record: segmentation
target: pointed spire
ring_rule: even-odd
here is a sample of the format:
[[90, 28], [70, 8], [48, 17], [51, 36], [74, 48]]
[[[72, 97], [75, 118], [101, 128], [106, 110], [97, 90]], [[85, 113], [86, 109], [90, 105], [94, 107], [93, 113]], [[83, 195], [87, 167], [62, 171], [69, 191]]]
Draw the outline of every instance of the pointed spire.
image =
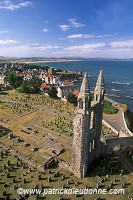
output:
[[104, 88], [104, 79], [102, 71], [102, 69], [99, 74], [98, 79], [96, 84], [96, 88]]
[[86, 72], [84, 75], [84, 76], [80, 90], [80, 94], [87, 95], [90, 93], [90, 90], [88, 82], [88, 76]]

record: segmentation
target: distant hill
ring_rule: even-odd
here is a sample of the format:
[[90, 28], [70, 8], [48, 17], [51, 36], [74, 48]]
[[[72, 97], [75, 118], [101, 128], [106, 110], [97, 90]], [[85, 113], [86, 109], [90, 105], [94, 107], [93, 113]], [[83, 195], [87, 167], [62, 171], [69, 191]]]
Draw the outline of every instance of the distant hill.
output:
[[16, 58], [12, 57], [8, 57], [0, 56], [0, 60], [11, 60], [12, 58], [12, 60]]

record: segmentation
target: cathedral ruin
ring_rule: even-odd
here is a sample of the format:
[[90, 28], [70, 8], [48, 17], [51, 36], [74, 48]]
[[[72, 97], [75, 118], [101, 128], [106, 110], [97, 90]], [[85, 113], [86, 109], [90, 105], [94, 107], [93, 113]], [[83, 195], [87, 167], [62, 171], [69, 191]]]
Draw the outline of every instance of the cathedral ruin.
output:
[[133, 149], [133, 136], [131, 137], [125, 137], [105, 138], [101, 138], [102, 124], [103, 113], [104, 101], [105, 88], [104, 87], [104, 78], [101, 70], [96, 84], [96, 86], [94, 92], [94, 99], [92, 102], [91, 98], [90, 89], [88, 81], [88, 75], [85, 73], [82, 83], [79, 96], [78, 97], [78, 103], [77, 108], [75, 111], [75, 116], [73, 120], [74, 129], [73, 144], [72, 151], [73, 149], [72, 161], [71, 165], [74, 175], [78, 177], [79, 178], [83, 178], [87, 176], [88, 169], [94, 160], [102, 156], [104, 156], [113, 152], [113, 148], [117, 145], [120, 145], [121, 148], [130, 147]]

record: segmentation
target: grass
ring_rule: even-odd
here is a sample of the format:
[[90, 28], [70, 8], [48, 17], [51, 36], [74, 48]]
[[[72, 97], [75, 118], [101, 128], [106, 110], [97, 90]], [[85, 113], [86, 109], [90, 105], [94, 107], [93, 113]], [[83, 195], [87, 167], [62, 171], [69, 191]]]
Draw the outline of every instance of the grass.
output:
[[[10, 99], [12, 102], [16, 101], [20, 103], [20, 106], [27, 104], [34, 108], [37, 105], [39, 110], [32, 113], [27, 112], [28, 109], [25, 110], [26, 116], [20, 116], [20, 113], [12, 113], [12, 109], [7, 108], [1, 109], [0, 107], [0, 116], [14, 121], [7, 123], [1, 122], [1, 130], [7, 128], [8, 130], [13, 132], [14, 136], [19, 137], [22, 141], [14, 146], [12, 142], [16, 143], [16, 138], [9, 140], [7, 136], [0, 137], [0, 142], [2, 142], [8, 146], [12, 146], [16, 150], [27, 156], [29, 156], [40, 164], [44, 163], [48, 159], [41, 156], [41, 153], [46, 153], [51, 154], [51, 147], [47, 148], [48, 149], [42, 148], [39, 149], [35, 152], [31, 151], [31, 148], [38, 146], [46, 141], [50, 138], [56, 141], [54, 145], [63, 145], [64, 152], [59, 155], [59, 159], [63, 160], [70, 163], [72, 154], [71, 148], [69, 148], [72, 144], [72, 138], [69, 134], [70, 132], [67, 128], [73, 129], [72, 125], [72, 121], [66, 117], [62, 116], [61, 114], [66, 115], [72, 119], [74, 115], [74, 109], [73, 105], [57, 100], [49, 99], [49, 97], [45, 95], [33, 95], [21, 94], [17, 92], [13, 91], [8, 91], [5, 97]], [[22, 169], [22, 167], [13, 170], [12, 175], [16, 176], [19, 181], [18, 177], [21, 181], [16, 183], [18, 187], [20, 183], [22, 187], [29, 188], [33, 187], [38, 184], [40, 187], [41, 184], [47, 188], [62, 187], [63, 183], [66, 185], [67, 180], [70, 179], [70, 184], [69, 186], [77, 188], [85, 188], [85, 185], [94, 188], [97, 183], [94, 177], [98, 174], [104, 178], [106, 174], [110, 172], [111, 167], [114, 167], [114, 173], [109, 177], [109, 181], [105, 182], [105, 188], [116, 176], [119, 181], [112, 187], [116, 188], [120, 188], [125, 179], [130, 185], [127, 185], [125, 195], [101, 195], [102, 198], [121, 200], [127, 199], [128, 193], [132, 193], [133, 189], [132, 183], [133, 177], [126, 173], [122, 176], [119, 175], [122, 167], [117, 157], [109, 157], [108, 160], [102, 162], [98, 161], [95, 168], [90, 170], [90, 177], [80, 180], [81, 184], [77, 184], [78, 178], [74, 176], [69, 172], [63, 169], [60, 169], [60, 174], [56, 179], [53, 174], [60, 168], [56, 166], [52, 168], [52, 174], [48, 174], [48, 170], [42, 176], [44, 180], [38, 181], [38, 174], [41, 173], [37, 170], [32, 170], [31, 174], [28, 174], [24, 177], [30, 182], [23, 185], [23, 180], [22, 173], [26, 173], [27, 169]], [[17, 158], [11, 155], [0, 159], [0, 166], [2, 166], [2, 181], [9, 183], [9, 187], [5, 188], [4, 184], [0, 184], [0, 199], [3, 198], [2, 192], [5, 190], [13, 195], [9, 196], [13, 199], [16, 194], [16, 190], [13, 191], [12, 178], [6, 178], [6, 173], [7, 169], [3, 170], [3, 165], [7, 163], [7, 159], [10, 159], [12, 164], [16, 162]], [[113, 133], [114, 132], [110, 133], [110, 129], [103, 125], [102, 127], [103, 131], [102, 136], [104, 137], [117, 136]], [[59, 199], [59, 195], [45, 195], [46, 199], [49, 200], [53, 199], [54, 200]], [[49, 130], [57, 131], [62, 136], [69, 136], [66, 138], [57, 136], [56, 134], [50, 132]], [[7, 104], [7, 103], [0, 95], [1, 106]], [[29, 134], [24, 133], [20, 130], [25, 130], [27, 127], [31, 129]], [[75, 199], [74, 195], [71, 196], [63, 195], [64, 198]], [[94, 200], [98, 195], [90, 195], [89, 198], [90, 200]], [[49, 183], [47, 180], [48, 176], [51, 176], [53, 181]], [[36, 195], [32, 195], [27, 199], [36, 199]], [[66, 178], [63, 180], [61, 180], [61, 174], [65, 174]], [[24, 147], [25, 141], [31, 145], [28, 147]], [[106, 166], [106, 169], [104, 173], [100, 170], [104, 166]], [[33, 129], [38, 132], [35, 134], [33, 133]], [[36, 139], [35, 142], [30, 139], [32, 138]], [[83, 197], [77, 197], [77, 199], [81, 199]], [[44, 130], [45, 126], [48, 130]], [[88, 196], [84, 198], [88, 200]], [[41, 196], [39, 196], [43, 199], [45, 198]], [[2, 150], [0, 147], [0, 151]]]
[[[107, 159], [101, 163], [99, 161], [94, 169], [92, 169], [91, 168], [89, 177], [83, 178], [85, 179], [80, 180], [68, 171], [64, 169], [59, 169], [59, 167], [55, 166], [50, 169], [50, 174], [48, 170], [43, 173], [39, 172], [38, 170], [31, 167], [31, 171], [29, 174], [28, 169], [29, 166], [26, 163], [24, 170], [21, 164], [20, 166], [20, 160], [18, 161], [17, 158], [8, 152], [8, 155], [3, 157], [4, 158], [0, 158], [1, 175], [0, 192], [0, 199], [4, 198], [3, 194], [4, 190], [10, 197], [10, 199], [14, 199], [17, 193], [17, 188], [19, 187], [27, 189], [31, 189], [36, 185], [38, 185], [40, 189], [42, 186], [49, 189], [56, 188], [62, 188], [62, 185], [65, 185], [66, 188], [71, 188], [69, 187], [80, 189], [84, 189], [86, 186], [90, 188], [95, 188], [97, 183], [97, 182], [95, 178], [99, 173], [101, 178], [105, 178], [106, 174], [108, 173], [109, 175], [108, 180], [103, 183], [100, 184], [100, 188], [102, 189], [107, 187], [111, 182], [112, 180], [114, 184], [114, 178], [118, 179], [117, 180], [113, 186], [113, 189], [117, 188], [120, 189], [123, 182], [126, 181], [127, 184], [125, 190], [125, 194], [123, 195], [100, 195], [100, 197], [105, 199], [105, 198], [109, 200], [113, 199], [120, 200], [126, 200], [129, 193], [132, 193], [133, 187], [132, 185], [133, 177], [128, 174], [124, 170], [124, 175], [122, 176], [119, 175], [122, 166], [121, 165], [118, 158], [112, 155]], [[49, 200], [53, 199], [54, 200], [59, 199], [59, 195], [58, 194], [56, 195], [43, 195], [39, 195], [40, 198]], [[80, 195], [82, 196], [76, 198], [80, 200], [84, 197], [85, 200], [86, 200], [90, 199], [88, 200], [94, 200], [98, 195], [94, 194], [96, 195]], [[63, 198], [68, 198], [72, 200], [74, 200], [75, 196], [73, 195], [63, 195]], [[12, 166], [12, 170], [10, 172], [10, 178], [7, 178], [7, 172], [10, 166]], [[28, 199], [29, 200], [34, 200], [36, 199], [36, 195], [30, 195]], [[13, 176], [15, 179], [16, 188], [14, 191], [13, 186]], [[106, 166], [105, 172], [101, 172], [100, 168], [104, 167], [102, 166]], [[112, 166], [114, 167], [113, 173], [114, 174], [110, 175], [110, 170]], [[56, 172], [59, 171], [59, 175], [56, 177], [54, 177], [54, 173]], [[49, 175], [52, 179], [53, 180], [49, 183], [48, 184], [48, 179]], [[9, 167], [7, 166], [7, 162], [9, 159], [11, 163]], [[38, 175], [41, 174], [41, 178], [40, 182], [38, 179]], [[4, 187], [4, 183], [8, 183], [8, 187]], [[61, 181], [62, 174], [66, 177], [62, 180]], [[69, 185], [67, 185], [67, 181], [69, 178]], [[19, 165], [18, 168], [16, 165], [17, 161]], [[0, 146], [0, 151], [5, 151], [1, 148]], [[6, 169], [3, 168], [4, 165], [6, 165]], [[26, 181], [25, 185], [24, 183], [24, 177]], [[24, 174], [24, 176], [21, 175]]]
[[117, 134], [112, 131], [110, 131], [110, 130], [107, 126], [103, 125], [102, 125], [102, 132], [101, 137], [115, 137], [116, 135]]
[[[4, 97], [5, 98], [1, 97], [1, 105], [5, 108], [0, 109], [0, 117], [8, 119], [10, 123], [1, 122], [2, 126], [12, 131], [15, 136], [20, 138], [23, 142], [16, 144], [16, 139], [9, 140], [7, 136], [0, 137], [0, 142], [2, 142], [8, 146], [10, 146], [14, 149], [19, 151], [21, 153], [30, 157], [36, 161], [41, 164], [45, 162], [45, 158], [41, 156], [41, 153], [44, 152], [51, 154], [51, 150], [49, 147], [48, 149], [40, 148], [35, 153], [31, 150], [33, 147], [37, 147], [44, 142], [51, 138], [55, 140], [55, 144], [61, 144], [65, 145], [63, 148], [67, 150], [66, 147], [67, 142], [69, 145], [70, 141], [55, 134], [48, 131], [51, 130], [56, 131], [62, 135], [70, 136], [67, 134], [69, 133], [68, 126], [72, 126], [71, 121], [59, 114], [55, 113], [55, 109], [62, 113], [67, 115], [69, 117], [74, 109], [72, 105], [70, 105], [65, 102], [61, 102], [58, 100], [49, 99], [49, 97], [45, 95], [32, 95], [22, 94], [15, 91], [10, 90]], [[19, 106], [21, 107], [26, 104], [31, 106], [31, 109], [35, 110], [35, 106], [39, 106], [39, 110], [37, 110], [32, 113], [28, 112], [28, 106], [25, 107], [25, 112], [26, 116], [23, 116], [16, 112], [12, 112], [12, 108], [11, 110], [9, 101], [10, 100], [12, 105], [15, 102], [19, 102]], [[27, 127], [31, 129], [30, 134], [24, 133]], [[57, 119], [61, 120], [60, 121], [58, 130], [56, 124], [55, 124]], [[24, 143], [28, 143], [29, 145], [28, 147], [24, 147]], [[35, 142], [29, 138], [36, 138]], [[47, 130], [43, 130], [47, 125]], [[42, 123], [43, 120], [46, 123]], [[36, 131], [36, 134], [32, 131]], [[15, 145], [12, 144], [15, 143]]]

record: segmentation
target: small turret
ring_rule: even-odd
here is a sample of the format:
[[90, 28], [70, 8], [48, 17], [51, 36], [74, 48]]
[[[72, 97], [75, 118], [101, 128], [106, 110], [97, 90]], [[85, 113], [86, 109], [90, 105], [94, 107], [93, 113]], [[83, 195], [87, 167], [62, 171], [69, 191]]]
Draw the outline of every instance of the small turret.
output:
[[104, 90], [104, 79], [103, 74], [101, 69], [96, 85], [97, 90], [98, 89], [102, 89], [103, 88]]
[[100, 101], [104, 99], [104, 95], [105, 91], [104, 86], [104, 79], [103, 74], [101, 69], [99, 76], [98, 77], [98, 78], [94, 92], [94, 100], [99, 102]]
[[90, 90], [88, 81], [88, 77], [87, 73], [85, 73], [82, 83], [80, 90], [80, 93], [78, 97], [78, 109], [83, 109], [84, 111], [88, 111], [88, 110], [90, 103]]
[[88, 76], [86, 72], [84, 75], [84, 76], [80, 90], [80, 94], [83, 95], [88, 96], [90, 94], [90, 90], [88, 82]]

